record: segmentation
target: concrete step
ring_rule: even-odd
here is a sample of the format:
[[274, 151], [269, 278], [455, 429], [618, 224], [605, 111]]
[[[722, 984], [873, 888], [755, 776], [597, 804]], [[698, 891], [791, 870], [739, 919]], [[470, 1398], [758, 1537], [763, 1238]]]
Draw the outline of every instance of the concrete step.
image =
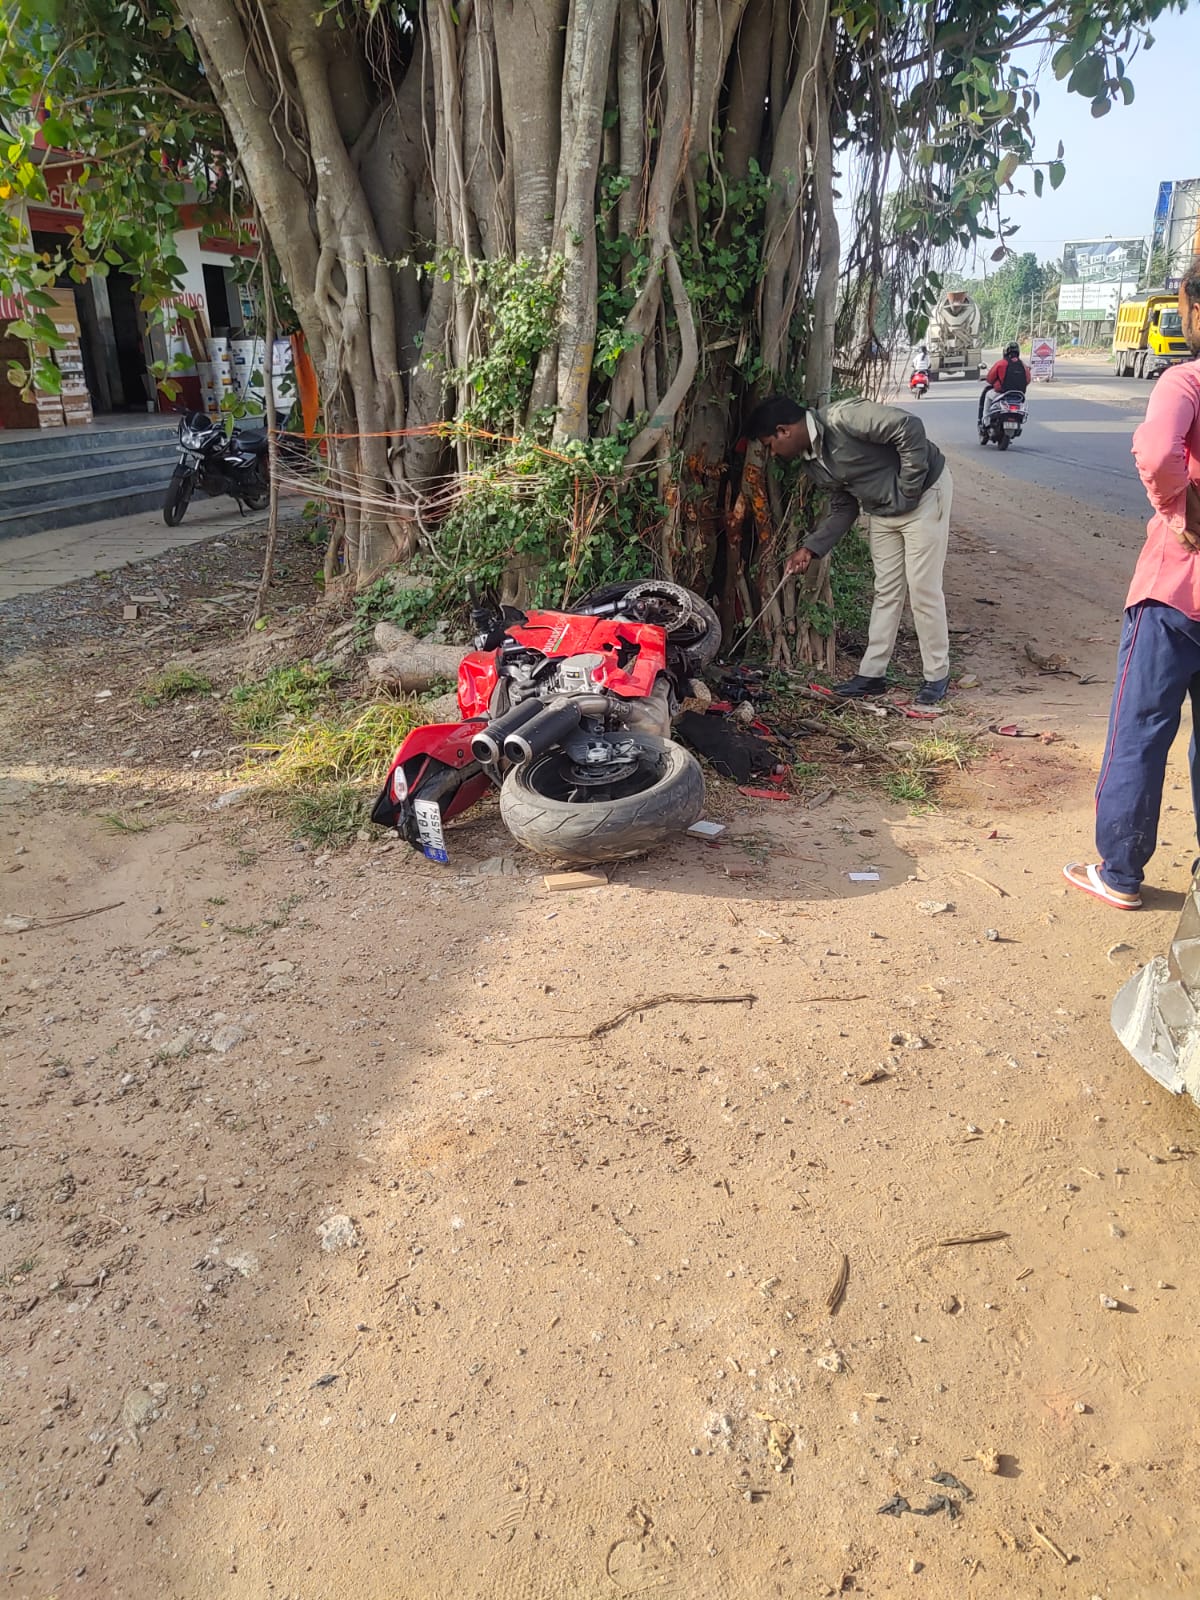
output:
[[[173, 439], [162, 443], [117, 446], [114, 450], [89, 450], [82, 454], [66, 451], [59, 456], [13, 456], [0, 467], [0, 510], [9, 510], [22, 499], [33, 499], [39, 503], [50, 499], [72, 499], [72, 485], [82, 478], [96, 478], [99, 488], [106, 488], [104, 481], [113, 474], [125, 474], [126, 479], [156, 474], [164, 462], [175, 462], [180, 450]], [[54, 494], [55, 483], [62, 483], [62, 496]]]
[[4, 540], [161, 508], [172, 469], [169, 461], [164, 465], [160, 480], [147, 479], [145, 469], [138, 480], [106, 493], [61, 499], [47, 504], [30, 506], [0, 512], [0, 540]]
[[95, 455], [154, 448], [168, 450], [176, 444], [178, 433], [177, 419], [165, 417], [155, 422], [117, 427], [94, 427], [42, 431], [22, 430], [15, 438], [0, 431], [0, 484], [28, 476], [42, 476], [56, 464], [70, 459], [88, 463]]
[[[80, 471], [77, 459], [62, 462], [62, 470], [56, 470], [43, 477], [31, 477], [18, 482], [0, 483], [0, 515], [77, 499], [86, 489], [100, 495], [117, 491], [131, 484], [146, 485], [167, 481], [175, 463], [175, 452], [150, 452], [123, 454], [97, 453], [97, 460]], [[43, 470], [51, 464], [42, 463]]]

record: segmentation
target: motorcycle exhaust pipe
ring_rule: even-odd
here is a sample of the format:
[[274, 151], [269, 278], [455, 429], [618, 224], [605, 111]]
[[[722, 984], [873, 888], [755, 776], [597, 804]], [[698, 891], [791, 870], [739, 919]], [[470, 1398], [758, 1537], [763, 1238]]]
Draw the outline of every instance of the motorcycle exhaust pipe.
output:
[[507, 736], [541, 714], [544, 708], [538, 698], [530, 698], [511, 708], [473, 736], [471, 743], [472, 752], [476, 760], [483, 764], [493, 764], [500, 759]]
[[523, 725], [520, 730], [508, 735], [504, 742], [504, 754], [513, 765], [524, 764], [561, 741], [578, 728], [581, 718], [580, 705], [573, 701], [560, 701], [545, 708], [539, 715]]

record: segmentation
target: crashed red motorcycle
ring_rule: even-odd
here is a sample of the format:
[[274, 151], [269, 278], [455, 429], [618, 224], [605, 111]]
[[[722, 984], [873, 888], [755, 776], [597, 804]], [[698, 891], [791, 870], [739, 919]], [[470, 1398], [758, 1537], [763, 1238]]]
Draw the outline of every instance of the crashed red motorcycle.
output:
[[515, 839], [535, 853], [569, 862], [596, 863], [638, 855], [688, 828], [702, 814], [704, 778], [693, 756], [670, 738], [672, 717], [689, 691], [689, 681], [717, 658], [722, 636], [717, 614], [698, 596], [674, 583], [650, 580], [599, 588], [566, 611], [522, 611], [473, 595], [474, 648], [458, 666], [457, 696], [462, 722], [416, 728], [399, 749], [371, 816], [435, 862], [448, 860], [444, 826], [498, 788], [502, 821]]

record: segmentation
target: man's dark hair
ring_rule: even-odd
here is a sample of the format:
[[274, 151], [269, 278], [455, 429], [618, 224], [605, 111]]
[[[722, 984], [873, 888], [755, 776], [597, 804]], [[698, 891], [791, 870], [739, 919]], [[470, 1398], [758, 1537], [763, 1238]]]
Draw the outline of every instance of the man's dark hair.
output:
[[760, 402], [753, 410], [746, 424], [745, 437], [760, 440], [773, 435], [780, 426], [788, 426], [804, 419], [805, 408], [786, 396], [773, 395]]
[[1182, 281], [1184, 290], [1190, 304], [1193, 308], [1200, 303], [1200, 255], [1196, 255], [1184, 273]]

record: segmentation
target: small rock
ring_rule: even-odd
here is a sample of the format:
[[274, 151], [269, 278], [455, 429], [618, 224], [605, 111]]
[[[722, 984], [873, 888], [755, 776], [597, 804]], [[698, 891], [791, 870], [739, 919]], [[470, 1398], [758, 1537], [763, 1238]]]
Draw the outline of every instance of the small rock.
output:
[[266, 975], [271, 977], [288, 975], [295, 971], [295, 964], [288, 960], [280, 960], [266, 965], [263, 970]]
[[918, 902], [918, 908], [930, 915], [944, 914], [953, 912], [955, 908], [953, 903], [936, 901], [930, 901]]
[[241, 785], [225, 792], [212, 802], [209, 809], [214, 810], [220, 810], [234, 807], [242, 803], [255, 792], [252, 785]]
[[833, 1373], [842, 1373], [845, 1369], [844, 1359], [840, 1351], [832, 1350], [817, 1359], [816, 1365], [823, 1370]]
[[178, 1058], [187, 1054], [195, 1040], [195, 1030], [185, 1028], [180, 1030], [162, 1049], [163, 1055], [172, 1058]]
[[236, 1023], [226, 1023], [216, 1029], [211, 1036], [210, 1046], [213, 1051], [224, 1054], [229, 1052], [246, 1039], [247, 1035], [246, 1030]]
[[1119, 1302], [1115, 1299], [1105, 1294], [1100, 1294], [1099, 1299], [1102, 1308], [1109, 1310], [1115, 1310], [1119, 1308]]
[[949, 1315], [955, 1315], [961, 1308], [961, 1303], [958, 1297], [954, 1294], [950, 1294], [942, 1300], [941, 1307], [942, 1311]]
[[344, 1215], [335, 1215], [320, 1224], [317, 1230], [320, 1237], [322, 1250], [330, 1253], [357, 1246], [360, 1238], [351, 1217]]
[[990, 1447], [985, 1447], [976, 1452], [976, 1459], [986, 1474], [997, 1475], [1000, 1471], [1000, 1458], [998, 1453]]
[[225, 1255], [225, 1265], [246, 1279], [257, 1274], [259, 1270], [259, 1263], [257, 1257], [250, 1253], [239, 1253]]
[[961, 689], [971, 689], [979, 686], [980, 680], [976, 674], [972, 673], [968, 673], [957, 679], [957, 687]]
[[1087, 1403], [1082, 1401], [1076, 1401], [1074, 1409], [1077, 1414], [1084, 1415], [1089, 1414], [1091, 1409]]
[[13, 914], [9, 914], [4, 917], [3, 926], [6, 932], [18, 933], [26, 930], [32, 926], [32, 919]]
[[20, 845], [15, 848], [14, 855], [21, 856], [28, 854], [28, 846]]
[[1156, 1286], [1160, 1290], [1169, 1290], [1174, 1286], [1163, 1280], [1158, 1280]]
[[1120, 1239], [1125, 1238], [1125, 1230], [1114, 1222], [1110, 1222], [1110, 1233], [1113, 1238]]
[[516, 861], [512, 858], [502, 855], [489, 858], [479, 863], [475, 869], [476, 875], [483, 876], [505, 877], [518, 875], [518, 867]]
[[985, 931], [985, 939], [989, 942], [998, 942], [1001, 938], [999, 931], [993, 928], [990, 928]]
[[923, 1563], [913, 1557], [908, 1564], [908, 1570], [910, 1574], [915, 1575], [919, 1574], [923, 1569]]
[[157, 1384], [145, 1389], [132, 1390], [125, 1398], [122, 1408], [122, 1419], [128, 1429], [135, 1432], [159, 1418], [166, 1393], [165, 1385]]
[[273, 996], [292, 991], [297, 985], [297, 980], [293, 977], [281, 974], [268, 980], [263, 989], [263, 993], [268, 996]]

